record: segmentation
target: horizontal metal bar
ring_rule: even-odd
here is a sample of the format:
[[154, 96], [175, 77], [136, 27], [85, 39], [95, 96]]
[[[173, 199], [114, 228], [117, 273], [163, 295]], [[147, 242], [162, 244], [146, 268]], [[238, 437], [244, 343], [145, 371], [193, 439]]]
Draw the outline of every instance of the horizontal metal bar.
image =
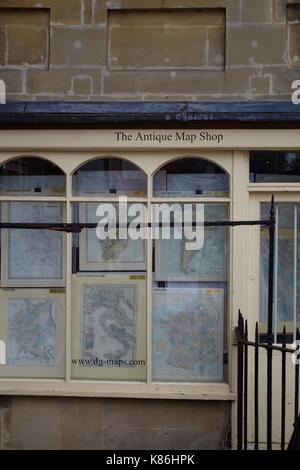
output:
[[[121, 228], [126, 228], [130, 227], [130, 223], [126, 224], [103, 224], [99, 223], [22, 223], [0, 223], [0, 229], [22, 229], [53, 230], [79, 233], [82, 229], [86, 228], [90, 229], [98, 227], [104, 227], [108, 228], [112, 227]], [[261, 220], [259, 221], [207, 221], [202, 224], [196, 222], [186, 223], [182, 222], [158, 223], [153, 223], [137, 224], [135, 228], [167, 228], [182, 227], [182, 226], [195, 228], [200, 226], [209, 227], [243, 226], [254, 225], [267, 226], [270, 224], [269, 220]]]
[[275, 345], [271, 343], [272, 344], [258, 342], [258, 343], [244, 339], [245, 338], [241, 337], [238, 331], [238, 328], [235, 328], [235, 333], [237, 341], [235, 344], [236, 345], [240, 344], [248, 346], [257, 347], [265, 349], [270, 349], [282, 352], [295, 353], [296, 349], [289, 348]]

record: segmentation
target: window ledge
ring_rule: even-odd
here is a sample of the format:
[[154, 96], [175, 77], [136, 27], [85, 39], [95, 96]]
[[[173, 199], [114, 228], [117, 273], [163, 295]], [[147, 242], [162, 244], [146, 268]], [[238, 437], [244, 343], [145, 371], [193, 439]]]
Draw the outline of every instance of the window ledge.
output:
[[187, 384], [181, 385], [177, 383], [154, 383], [149, 385], [142, 383], [126, 383], [120, 382], [108, 383], [72, 381], [68, 383], [60, 380], [28, 380], [2, 380], [0, 382], [0, 395], [64, 396], [84, 397], [131, 398], [156, 399], [208, 400], [233, 401], [236, 399], [235, 394], [231, 392], [228, 384], [219, 383], [199, 384]]

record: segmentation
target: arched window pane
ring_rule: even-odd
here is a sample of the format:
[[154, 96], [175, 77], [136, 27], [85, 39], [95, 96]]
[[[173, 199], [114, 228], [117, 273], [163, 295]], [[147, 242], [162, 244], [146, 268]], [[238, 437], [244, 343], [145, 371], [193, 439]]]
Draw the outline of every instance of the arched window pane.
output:
[[226, 173], [218, 166], [208, 161], [196, 158], [182, 158], [168, 163], [154, 174], [153, 185], [154, 197], [165, 196], [190, 197], [196, 196], [203, 197], [227, 197], [229, 193], [229, 179]]
[[0, 195], [23, 196], [35, 194], [37, 196], [61, 196], [65, 194], [66, 178], [63, 172], [55, 165], [45, 160], [35, 157], [20, 157], [3, 164], [0, 168]]
[[130, 162], [116, 158], [100, 158], [89, 162], [78, 169], [73, 177], [73, 194], [80, 196], [90, 196], [105, 195], [110, 196], [114, 195], [143, 196], [147, 196], [147, 178], [144, 172]]

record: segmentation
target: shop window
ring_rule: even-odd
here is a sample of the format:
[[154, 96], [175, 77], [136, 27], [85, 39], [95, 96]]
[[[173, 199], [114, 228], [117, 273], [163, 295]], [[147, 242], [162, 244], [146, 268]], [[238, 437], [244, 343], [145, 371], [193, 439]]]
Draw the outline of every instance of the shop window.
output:
[[65, 378], [65, 295], [63, 290], [45, 288], [41, 289], [20, 288], [1, 289], [0, 295], [1, 301], [0, 332], [0, 338], [1, 344], [5, 344], [6, 355], [0, 367], [0, 376], [7, 378], [29, 378], [34, 379]]
[[153, 184], [154, 197], [164, 196], [169, 197], [175, 196], [182, 197], [226, 197], [229, 193], [229, 177], [219, 166], [209, 161], [196, 158], [183, 158], [173, 161], [165, 165], [154, 175]]
[[[276, 204], [275, 213], [276, 220], [274, 274], [274, 327], [275, 341], [282, 336], [283, 328], [285, 326], [291, 342], [296, 338], [296, 331], [300, 326], [300, 316], [299, 312], [300, 298], [300, 204], [295, 202], [284, 202]], [[262, 331], [267, 331], [268, 293], [268, 273], [269, 251], [269, 237], [268, 228], [266, 227], [261, 229], [260, 253], [260, 319]], [[261, 215], [262, 219], [267, 219], [270, 208], [269, 203], [261, 203]]]
[[[0, 368], [1, 378], [63, 379], [75, 389], [79, 382], [88, 388], [92, 382], [101, 383], [123, 382], [125, 386], [154, 386], [158, 381], [168, 387], [178, 383], [189, 386], [206, 382], [221, 383], [227, 380], [228, 259], [229, 247], [228, 228], [223, 226], [203, 228], [203, 220], [220, 222], [229, 219], [229, 176], [215, 163], [196, 157], [180, 158], [167, 163], [150, 176], [132, 162], [116, 157], [101, 157], [85, 162], [66, 178], [68, 187], [72, 186], [72, 194], [65, 192], [65, 175], [56, 165], [32, 155], [5, 162], [0, 169], [1, 223], [36, 224], [25, 229], [17, 226], [1, 229], [0, 341], [6, 346], [6, 361]], [[73, 223], [74, 232], [66, 235], [57, 224]], [[148, 182], [153, 188], [153, 195], [148, 193]], [[195, 222], [200, 223], [196, 233]], [[174, 208], [174, 194], [177, 202]]]
[[[181, 219], [180, 208], [184, 217], [190, 212], [189, 221], [196, 223], [195, 205], [175, 205], [168, 202], [168, 207], [174, 214], [174, 227], [170, 230], [171, 236], [166, 238], [162, 228], [153, 245], [154, 257], [152, 278], [153, 282], [152, 298], [153, 338], [153, 379], [159, 381], [200, 382], [221, 382], [226, 376], [226, 363], [222, 354], [227, 350], [227, 341], [225, 323], [227, 312], [228, 288], [228, 229], [224, 227], [208, 227], [204, 229], [203, 246], [199, 249], [190, 249], [187, 244], [189, 240], [180, 232], [188, 227], [175, 224]], [[203, 207], [205, 221], [221, 221], [228, 220], [228, 204], [205, 203]]]
[[75, 173], [73, 177], [73, 194], [80, 196], [101, 196], [123, 195], [132, 196], [147, 196], [147, 178], [144, 172], [128, 161], [116, 158], [100, 158], [91, 161], [80, 167]]
[[300, 151], [250, 151], [250, 182], [255, 183], [278, 183], [282, 182], [285, 183], [300, 183]]
[[[41, 229], [37, 227], [46, 224], [60, 224], [65, 222], [65, 203], [58, 200], [65, 192], [65, 175], [56, 165], [35, 157], [19, 157], [0, 166], [0, 194], [6, 198], [1, 203], [1, 223], [16, 224], [14, 228], [1, 228], [1, 268], [0, 301], [1, 306], [0, 325], [0, 341], [5, 344], [6, 353], [5, 362], [0, 368], [0, 377], [41, 378], [64, 378], [65, 374], [65, 278], [66, 236], [63, 232], [49, 229]], [[34, 224], [25, 229], [17, 226], [20, 224]]]
[[40, 158], [31, 156], [24, 156], [4, 163], [0, 168], [0, 195], [3, 196], [51, 196], [63, 196], [65, 193], [66, 178], [63, 172], [54, 164]]

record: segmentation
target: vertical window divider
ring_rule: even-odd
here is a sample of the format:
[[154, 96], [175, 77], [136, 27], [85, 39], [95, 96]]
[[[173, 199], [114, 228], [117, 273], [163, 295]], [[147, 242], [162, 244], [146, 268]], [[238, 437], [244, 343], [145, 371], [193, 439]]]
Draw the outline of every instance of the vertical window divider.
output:
[[[65, 367], [66, 374], [65, 378], [67, 383], [71, 381], [72, 347], [72, 329], [71, 331], [72, 323], [71, 319], [72, 317], [72, 305], [71, 301], [72, 297], [72, 233], [66, 233], [66, 281], [65, 279], [66, 287], [66, 342], [65, 346], [66, 358], [66, 369]], [[67, 198], [66, 205], [66, 211], [67, 223], [72, 223], [72, 203], [69, 201], [72, 196], [72, 175], [68, 174], [66, 176], [66, 194]]]
[[147, 247], [147, 312], [146, 339], [146, 361], [147, 369], [146, 378], [147, 384], [151, 384], [152, 380], [152, 292], [153, 288], [152, 271], [153, 246], [151, 233], [152, 229], [149, 225], [152, 219], [152, 206], [151, 202], [152, 190], [152, 175], [148, 175], [147, 204], [147, 220], [148, 224], [147, 231], [147, 239], [146, 243]]
[[275, 267], [274, 272], [275, 270], [274, 283], [274, 306], [273, 304], [274, 310], [274, 340], [275, 344], [277, 343], [277, 339], [278, 317], [278, 248], [279, 226], [279, 213], [278, 206], [276, 206], [275, 211], [276, 222], [275, 231]]
[[298, 229], [297, 225], [298, 209], [296, 203], [294, 206], [294, 272], [293, 293], [293, 321], [294, 325], [293, 338], [294, 342], [296, 340], [297, 326], [297, 255], [298, 257], [297, 248], [297, 233]]

